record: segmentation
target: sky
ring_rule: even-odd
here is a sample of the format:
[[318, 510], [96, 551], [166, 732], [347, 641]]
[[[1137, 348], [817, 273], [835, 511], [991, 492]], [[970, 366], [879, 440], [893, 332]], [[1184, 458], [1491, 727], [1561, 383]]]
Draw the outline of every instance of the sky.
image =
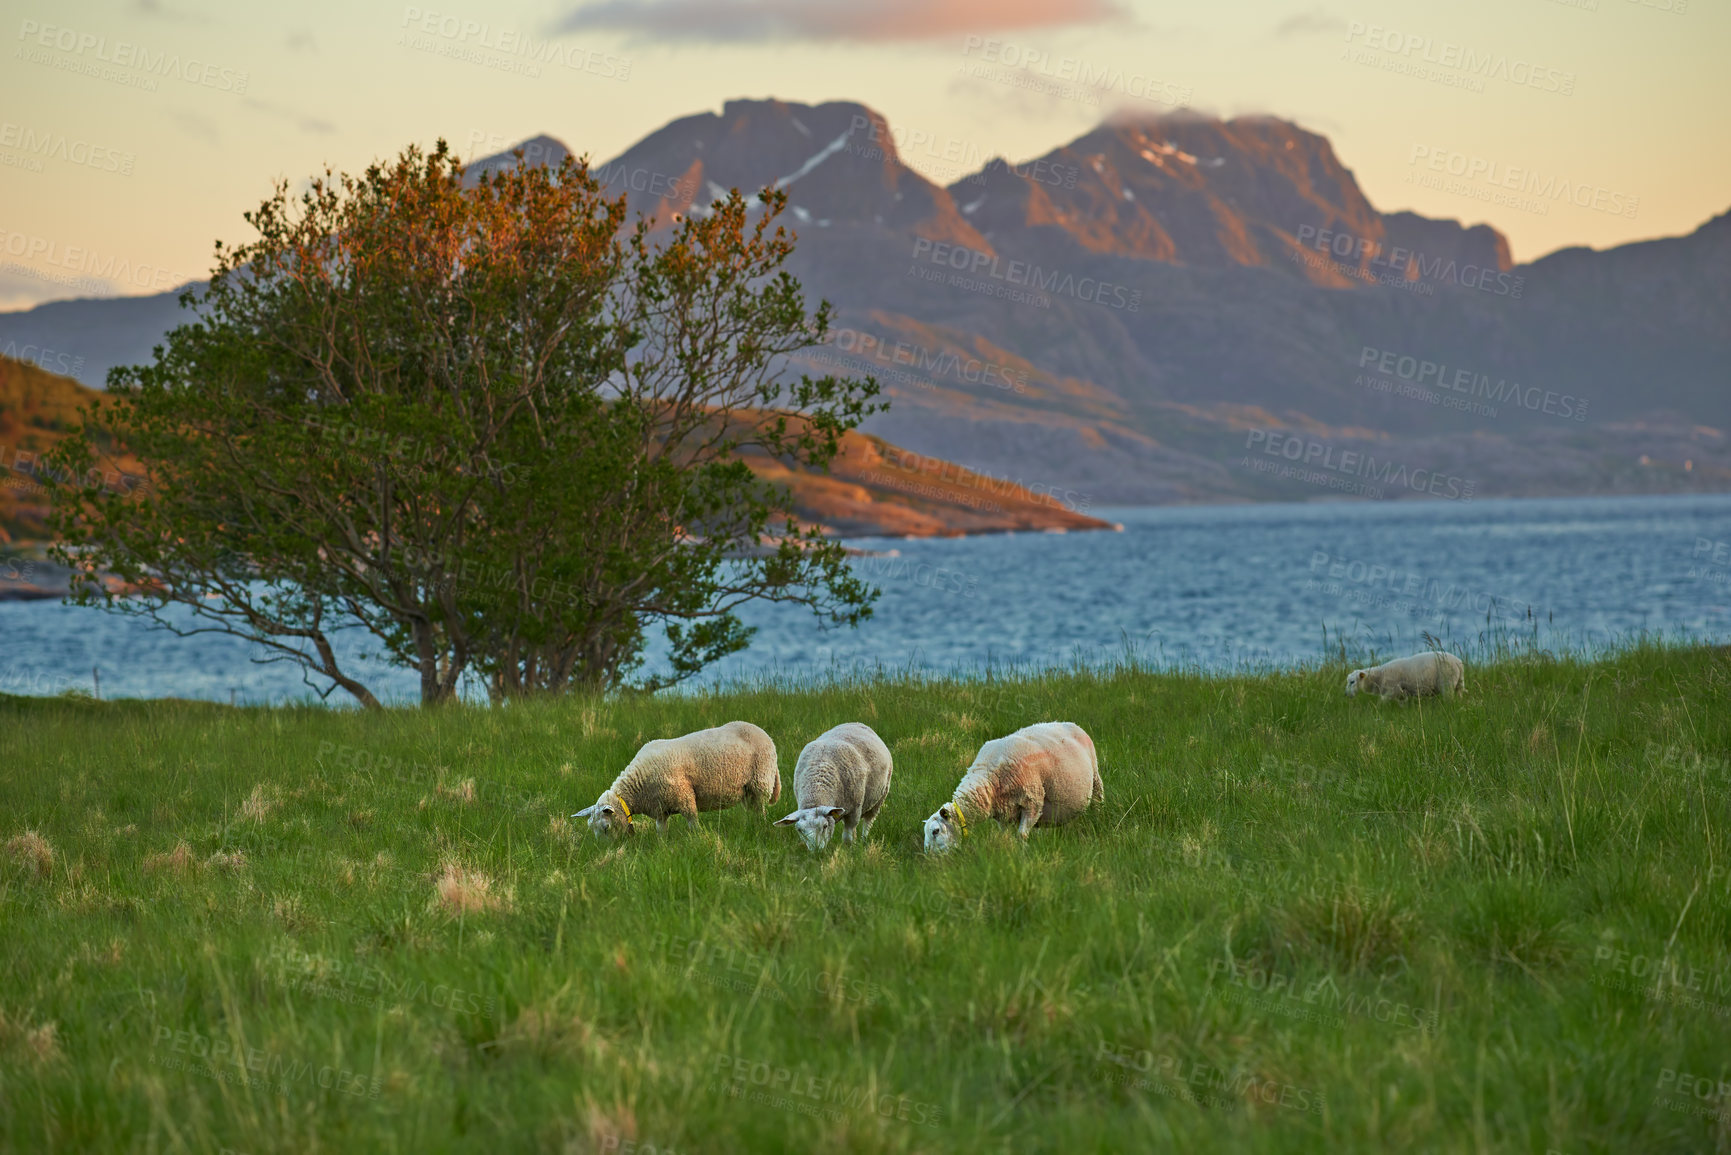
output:
[[1731, 207], [1731, 7], [1721, 0], [1211, 0], [431, 0], [303, 0], [295, 4], [191, 0], [0, 0], [0, 311], [71, 297], [161, 292], [209, 273], [214, 243], [251, 240], [244, 218], [281, 179], [297, 186], [326, 167], [350, 171], [443, 136], [465, 157], [486, 155], [543, 132], [602, 163], [671, 120], [742, 98], [861, 101], [885, 114], [911, 165], [943, 184], [965, 175], [945, 154], [1031, 160], [1120, 112], [1278, 115], [1327, 136], [1375, 206], [1496, 226], [1522, 262], [1574, 244], [1597, 248], [1688, 232]]

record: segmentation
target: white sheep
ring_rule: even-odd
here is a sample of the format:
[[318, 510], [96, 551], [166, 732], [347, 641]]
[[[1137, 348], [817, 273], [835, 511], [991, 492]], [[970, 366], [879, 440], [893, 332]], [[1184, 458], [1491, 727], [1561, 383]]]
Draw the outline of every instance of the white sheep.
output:
[[761, 809], [779, 800], [781, 785], [774, 742], [766, 732], [749, 722], [737, 721], [674, 738], [648, 741], [594, 804], [570, 817], [588, 817], [592, 833], [600, 837], [612, 834], [617, 827], [634, 834], [633, 818], [640, 816], [653, 818], [664, 833], [670, 815], [683, 813], [689, 826], [695, 826], [698, 812], [726, 809], [746, 801]]
[[879, 736], [864, 723], [843, 723], [822, 734], [804, 747], [796, 765], [793, 784], [798, 808], [775, 823], [776, 827], [793, 825], [812, 851], [823, 850], [831, 839], [837, 818], [845, 820], [843, 843], [864, 841], [889, 792], [893, 768], [891, 752]]
[[1062, 825], [1085, 810], [1092, 800], [1105, 800], [1093, 740], [1078, 726], [1063, 721], [1033, 724], [1005, 737], [985, 742], [950, 800], [924, 823], [926, 850], [947, 851], [968, 834], [971, 824], [988, 817], [1000, 823], [1017, 822], [1019, 835], [1025, 840], [1033, 827]]
[[1464, 692], [1464, 665], [1458, 656], [1440, 651], [1428, 651], [1369, 668], [1352, 671], [1347, 678], [1346, 693], [1350, 696], [1363, 692], [1379, 694], [1384, 701], [1414, 696], [1459, 693]]

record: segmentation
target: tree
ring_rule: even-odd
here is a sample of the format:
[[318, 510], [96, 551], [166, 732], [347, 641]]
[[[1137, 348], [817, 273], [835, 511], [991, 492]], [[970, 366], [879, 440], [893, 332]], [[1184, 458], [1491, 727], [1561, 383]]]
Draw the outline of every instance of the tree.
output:
[[[842, 548], [787, 516], [788, 494], [757, 480], [741, 455], [764, 452], [801, 466], [826, 467], [845, 432], [874, 410], [875, 380], [783, 378], [786, 355], [826, 338], [829, 303], [809, 315], [786, 263], [794, 240], [776, 221], [784, 195], [732, 196], [653, 242], [648, 221], [624, 230], [625, 198], [607, 201], [583, 163], [568, 159], [556, 170], [521, 164], [467, 186], [444, 141], [356, 177], [327, 174], [294, 202], [283, 183], [248, 219], [259, 239], [218, 253], [209, 288], [181, 299], [198, 317], [170, 333], [150, 364], [113, 370], [107, 395], [55, 452], [71, 477], [82, 477], [99, 446], [122, 444], [149, 466], [150, 501], [76, 483], [57, 488], [53, 516], [62, 556], [80, 571], [73, 600], [143, 616], [183, 634], [217, 631], [252, 640], [272, 659], [298, 663], [322, 695], [339, 688], [377, 706], [338, 643], [357, 634], [418, 674], [424, 704], [452, 699], [465, 675], [481, 677], [494, 700], [571, 688], [663, 687], [750, 643], [735, 610], [751, 598], [803, 603], [828, 624], [858, 624], [875, 596], [848, 568]], [[637, 678], [656, 624], [670, 641], [670, 674]], [[146, 592], [120, 598], [97, 579], [106, 570]]]

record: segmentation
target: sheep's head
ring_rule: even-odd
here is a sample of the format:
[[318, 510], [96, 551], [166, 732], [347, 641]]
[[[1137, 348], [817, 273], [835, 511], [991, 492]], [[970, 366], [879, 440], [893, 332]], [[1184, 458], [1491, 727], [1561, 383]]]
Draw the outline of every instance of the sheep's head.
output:
[[1348, 676], [1345, 689], [1345, 693], [1349, 696], [1356, 695], [1365, 681], [1366, 670], [1360, 669], [1351, 672]]
[[845, 808], [834, 806], [820, 806], [800, 809], [775, 822], [775, 826], [794, 826], [809, 848], [814, 852], [823, 850], [831, 840], [837, 819], [846, 814]]
[[588, 818], [591, 832], [599, 838], [607, 838], [616, 833], [634, 834], [635, 830], [629, 809], [611, 788], [602, 793], [595, 804], [572, 815], [571, 818]]
[[945, 852], [953, 848], [966, 833], [966, 821], [954, 803], [946, 803], [924, 822], [924, 849], [930, 853]]

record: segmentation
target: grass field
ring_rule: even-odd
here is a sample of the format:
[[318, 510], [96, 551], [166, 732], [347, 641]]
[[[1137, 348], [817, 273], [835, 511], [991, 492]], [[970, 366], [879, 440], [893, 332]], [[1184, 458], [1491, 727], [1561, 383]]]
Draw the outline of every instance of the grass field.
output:
[[[230, 708], [196, 703], [0, 699], [0, 1146], [17, 1151], [441, 1152], [960, 1151], [1723, 1151], [1731, 1148], [1731, 659], [1716, 650], [1639, 646], [1597, 664], [1532, 656], [1469, 669], [1465, 699], [1397, 705], [1343, 697], [1344, 668], [1225, 678], [1123, 671], [982, 684], [881, 681], [822, 688], [374, 713]], [[757, 721], [778, 741], [787, 810], [800, 746], [838, 721], [868, 721], [897, 758], [893, 793], [868, 845], [815, 856], [760, 815], [739, 809], [606, 848], [569, 824], [645, 740], [739, 718]], [[919, 831], [983, 740], [1044, 718], [1083, 724], [1099, 748], [1107, 802], [1026, 846], [988, 828], [944, 861], [922, 856]]]

